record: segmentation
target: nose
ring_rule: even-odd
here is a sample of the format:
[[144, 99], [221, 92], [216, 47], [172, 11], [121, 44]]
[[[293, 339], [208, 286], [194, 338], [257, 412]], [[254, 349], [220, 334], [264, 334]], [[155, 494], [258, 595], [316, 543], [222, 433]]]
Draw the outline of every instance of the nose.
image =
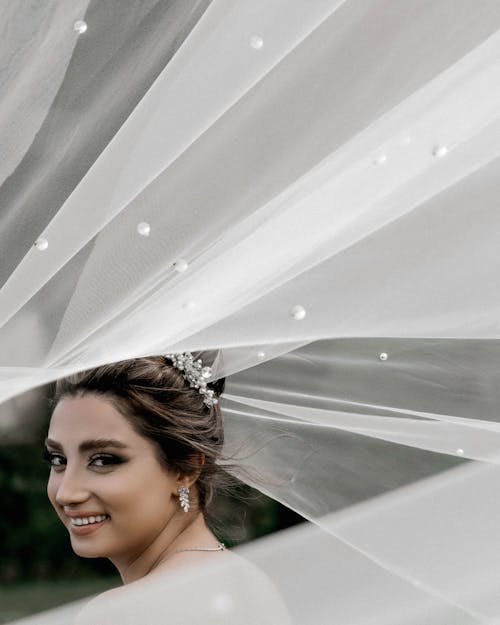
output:
[[55, 500], [58, 505], [65, 507], [85, 502], [89, 498], [90, 492], [84, 481], [78, 472], [67, 467], [64, 473], [56, 474], [55, 479], [54, 490]]

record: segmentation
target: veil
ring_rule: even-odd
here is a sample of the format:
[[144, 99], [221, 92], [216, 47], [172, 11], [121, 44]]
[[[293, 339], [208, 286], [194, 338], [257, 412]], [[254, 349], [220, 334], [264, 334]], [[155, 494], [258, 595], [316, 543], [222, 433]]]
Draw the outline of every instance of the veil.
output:
[[500, 212], [500, 4], [495, 0], [162, 0], [7, 2], [0, 4], [1, 39], [0, 108], [0, 429], [23, 427], [14, 410], [22, 394], [76, 371], [123, 359], [170, 352], [215, 350], [214, 377], [227, 377], [222, 401], [228, 450], [240, 453], [242, 467], [259, 476], [252, 484], [311, 522], [239, 550], [267, 573], [280, 592], [294, 623], [474, 624], [500, 622], [498, 496], [500, 433], [500, 298], [498, 293]]

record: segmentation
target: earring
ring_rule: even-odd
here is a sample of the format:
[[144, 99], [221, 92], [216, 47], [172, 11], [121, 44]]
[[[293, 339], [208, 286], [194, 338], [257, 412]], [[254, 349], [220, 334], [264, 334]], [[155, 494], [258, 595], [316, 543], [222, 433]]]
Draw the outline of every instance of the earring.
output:
[[189, 488], [184, 486], [185, 485], [181, 485], [178, 487], [179, 497], [179, 501], [180, 505], [186, 514], [189, 510], [190, 505], [189, 500]]

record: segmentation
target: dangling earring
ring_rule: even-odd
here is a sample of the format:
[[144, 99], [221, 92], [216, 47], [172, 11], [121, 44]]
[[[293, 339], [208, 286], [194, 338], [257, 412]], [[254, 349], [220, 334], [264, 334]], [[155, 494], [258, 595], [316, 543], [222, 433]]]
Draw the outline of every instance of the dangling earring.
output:
[[190, 505], [189, 500], [189, 488], [183, 485], [178, 486], [179, 497], [179, 501], [180, 505], [186, 514], [189, 510]]

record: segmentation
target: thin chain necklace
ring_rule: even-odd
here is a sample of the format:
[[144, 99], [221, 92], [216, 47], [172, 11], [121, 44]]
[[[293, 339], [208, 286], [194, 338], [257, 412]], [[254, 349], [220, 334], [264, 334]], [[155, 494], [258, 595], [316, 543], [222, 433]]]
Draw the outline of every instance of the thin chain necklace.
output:
[[220, 542], [219, 542], [217, 547], [210, 548], [208, 547], [201, 547], [183, 548], [174, 550], [167, 554], [167, 558], [175, 553], [187, 551], [218, 551], [225, 550], [226, 548], [224, 544]]
[[192, 551], [221, 551], [227, 549], [223, 543], [219, 542], [217, 547], [200, 547], [182, 548], [174, 550], [166, 554], [162, 557], [155, 561], [148, 571], [148, 573], [170, 557], [172, 555], [179, 552]]

